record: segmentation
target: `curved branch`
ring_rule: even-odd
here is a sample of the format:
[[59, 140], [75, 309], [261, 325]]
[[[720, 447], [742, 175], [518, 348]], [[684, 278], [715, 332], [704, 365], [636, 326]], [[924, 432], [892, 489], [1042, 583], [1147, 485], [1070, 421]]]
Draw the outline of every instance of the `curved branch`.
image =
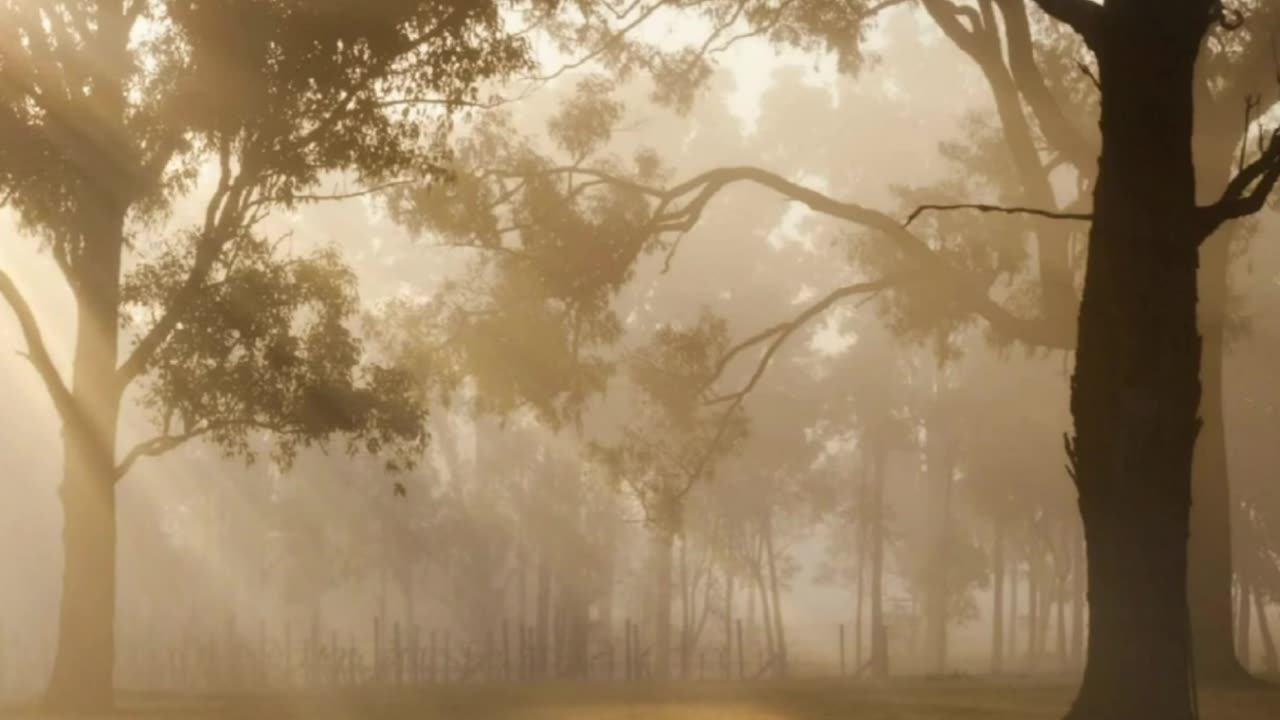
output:
[[1032, 111], [1045, 138], [1053, 148], [1069, 158], [1071, 163], [1082, 172], [1086, 172], [1097, 162], [1097, 143], [1089, 141], [1086, 137], [1065, 114], [1061, 105], [1051, 92], [1036, 61], [1025, 0], [996, 0], [1004, 16], [1009, 57], [1008, 65], [1020, 94]]
[[49, 354], [37, 321], [28, 303], [7, 272], [0, 270], [0, 293], [10, 306], [17, 318], [27, 346], [27, 352], [23, 354], [31, 363], [41, 378], [61, 418], [64, 422], [70, 422], [75, 406], [72, 394], [54, 364]]
[[719, 379], [733, 360], [742, 353], [771, 339], [773, 339], [760, 359], [756, 369], [746, 385], [740, 391], [727, 395], [711, 398], [707, 403], [714, 404], [732, 401], [749, 393], [758, 383], [776, 353], [792, 334], [842, 300], [855, 295], [869, 294], [873, 295], [898, 284], [908, 273], [897, 273], [876, 281], [868, 281], [838, 288], [822, 298], [791, 319], [768, 328], [744, 340], [727, 351], [717, 364], [711, 382]]
[[1261, 211], [1280, 180], [1280, 129], [1276, 129], [1272, 133], [1260, 156], [1251, 163], [1243, 167], [1228, 184], [1221, 198], [1212, 205], [1199, 209], [1201, 237], [1197, 239], [1203, 242], [1221, 225], [1233, 219], [1249, 216]]
[[684, 232], [695, 226], [712, 200], [732, 184], [752, 184], [771, 190], [785, 199], [803, 204], [815, 212], [864, 227], [883, 236], [909, 259], [937, 276], [974, 312], [986, 319], [998, 333], [1030, 344], [1057, 349], [1073, 349], [1075, 340], [1060, 329], [1038, 318], [1023, 318], [1015, 315], [990, 298], [985, 288], [977, 284], [961, 269], [949, 263], [923, 240], [890, 215], [852, 202], [841, 201], [764, 169], [751, 166], [728, 166], [707, 171], [665, 189], [650, 186], [600, 170], [577, 166], [560, 166], [528, 171], [491, 171], [487, 174], [516, 178], [542, 175], [577, 175], [598, 180], [648, 197], [656, 203], [656, 211], [649, 224], [653, 233]]

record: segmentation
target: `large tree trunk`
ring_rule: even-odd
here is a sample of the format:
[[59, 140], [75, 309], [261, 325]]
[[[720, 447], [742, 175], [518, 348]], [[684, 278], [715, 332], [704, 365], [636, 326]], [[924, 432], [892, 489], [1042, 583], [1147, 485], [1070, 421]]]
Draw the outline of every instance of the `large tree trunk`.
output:
[[116, 607], [116, 561], [115, 448], [121, 392], [116, 376], [120, 287], [120, 258], [123, 246], [124, 207], [108, 198], [97, 198], [84, 210], [85, 236], [84, 254], [78, 262], [76, 298], [78, 325], [71, 377], [72, 407], [64, 413], [64, 477], [60, 492], [63, 511], [64, 567], [57, 650], [45, 701], [52, 707], [73, 710], [103, 710], [113, 703], [114, 667], [114, 626]]
[[994, 535], [992, 547], [993, 587], [992, 635], [990, 665], [992, 674], [997, 675], [1003, 671], [1004, 615], [1005, 553], [1003, 529], [1003, 522], [997, 518], [994, 525]]
[[1208, 2], [1131, 1], [1104, 5], [1097, 42], [1102, 98], [1102, 142], [1071, 404], [1075, 423], [1074, 468], [1087, 544], [1090, 617], [1087, 666], [1071, 717], [1092, 720], [1149, 718], [1189, 720], [1196, 715], [1186, 586], [1192, 459], [1199, 423], [1201, 341], [1197, 326], [1198, 217], [1191, 146], [1195, 63], [1207, 24]]

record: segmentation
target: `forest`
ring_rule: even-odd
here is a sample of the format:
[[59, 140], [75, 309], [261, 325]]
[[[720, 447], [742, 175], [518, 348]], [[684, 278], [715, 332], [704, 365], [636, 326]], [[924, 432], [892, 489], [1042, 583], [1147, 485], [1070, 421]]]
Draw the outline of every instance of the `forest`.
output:
[[0, 717], [415, 718], [737, 720], [1015, 718], [1218, 720], [1280, 717], [1280, 392], [1267, 359], [1280, 345], [1280, 3], [1251, 0], [0, 0], [0, 649]]

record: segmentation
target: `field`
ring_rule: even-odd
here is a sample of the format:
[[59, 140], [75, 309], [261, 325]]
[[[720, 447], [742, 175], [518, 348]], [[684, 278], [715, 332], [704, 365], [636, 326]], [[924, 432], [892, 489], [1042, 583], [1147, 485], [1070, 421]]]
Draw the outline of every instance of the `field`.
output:
[[[1073, 688], [1068, 684], [990, 682], [967, 680], [901, 681], [877, 685], [839, 685], [829, 682], [794, 682], [783, 685], [654, 687], [550, 686], [510, 688], [466, 687], [437, 692], [375, 693], [242, 697], [167, 698], [135, 696], [122, 698], [121, 707], [111, 716], [147, 720], [540, 720], [946, 720], [1018, 718], [1028, 720], [1061, 718], [1070, 701]], [[1280, 690], [1259, 690], [1206, 693], [1202, 699], [1203, 720], [1273, 720], [1280, 717]], [[16, 720], [59, 717], [30, 709], [8, 708], [0, 716]]]

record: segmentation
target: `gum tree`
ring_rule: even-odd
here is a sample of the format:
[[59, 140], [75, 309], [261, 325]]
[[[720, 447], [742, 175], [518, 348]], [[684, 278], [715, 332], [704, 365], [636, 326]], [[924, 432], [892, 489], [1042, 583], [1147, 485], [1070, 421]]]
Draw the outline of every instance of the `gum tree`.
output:
[[[251, 428], [313, 441], [341, 432], [380, 442], [422, 437], [402, 375], [360, 367], [361, 350], [344, 326], [355, 304], [351, 279], [334, 255], [290, 256], [260, 228], [269, 213], [328, 197], [321, 186], [326, 173], [345, 172], [365, 188], [430, 173], [441, 153], [435, 132], [449, 107], [473, 99], [476, 84], [524, 65], [525, 44], [503, 32], [497, 3], [409, 0], [313, 3], [300, 0], [229, 0], [214, 3], [185, 0], [5, 0], [0, 15], [0, 194], [55, 261], [74, 299], [77, 325], [69, 376], [63, 377], [16, 280], [0, 273], [0, 290], [19, 318], [31, 359], [64, 425], [65, 473], [61, 487], [66, 561], [58, 649], [47, 699], [56, 706], [94, 709], [111, 703], [114, 647], [115, 486], [133, 461], [202, 436], [239, 453]], [[118, 417], [127, 390], [138, 386], [155, 417], [159, 435], [131, 450], [118, 453]], [[176, 213], [179, 202], [203, 206], [194, 220]]]

